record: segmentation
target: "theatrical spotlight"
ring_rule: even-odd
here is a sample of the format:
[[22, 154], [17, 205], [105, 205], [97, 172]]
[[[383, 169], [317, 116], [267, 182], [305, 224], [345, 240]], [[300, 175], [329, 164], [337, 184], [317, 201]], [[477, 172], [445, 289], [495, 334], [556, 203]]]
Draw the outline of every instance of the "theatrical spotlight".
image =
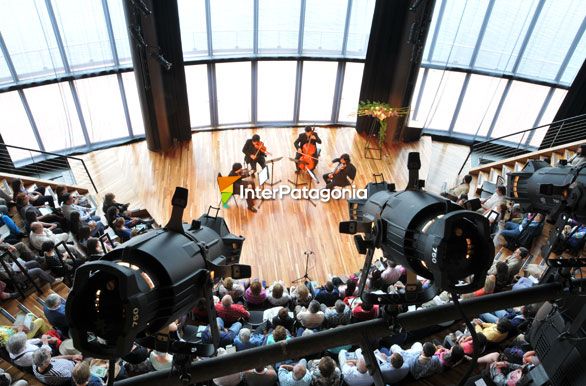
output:
[[455, 293], [467, 293], [481, 288], [484, 284], [486, 274], [492, 262], [494, 254], [494, 247], [490, 237], [488, 220], [480, 214], [465, 210], [445, 198], [422, 191], [424, 181], [418, 180], [418, 171], [420, 167], [419, 153], [410, 153], [408, 162], [409, 174], [409, 182], [405, 191], [395, 192], [391, 184], [388, 190], [376, 192], [363, 203], [351, 203], [351, 213], [361, 213], [354, 220], [340, 223], [340, 232], [352, 234], [361, 233], [365, 234], [353, 236], [359, 253], [366, 254], [365, 265], [362, 272], [361, 284], [365, 283], [366, 275], [370, 267], [375, 247], [382, 249], [384, 257], [404, 266], [410, 271], [430, 280], [433, 284], [425, 290], [418, 288], [415, 275], [409, 274], [405, 293], [363, 293], [363, 299], [371, 303], [419, 303], [429, 300], [438, 292], [444, 290]]
[[[183, 211], [187, 204], [187, 190], [177, 187], [172, 200], [173, 209], [170, 221], [164, 229], [155, 230], [133, 238], [105, 255], [101, 260], [84, 264], [76, 270], [73, 288], [68, 296], [66, 310], [75, 347], [87, 356], [110, 359], [122, 356], [130, 351], [135, 340], [156, 342], [153, 337], [179, 317], [187, 313], [201, 297], [207, 300], [211, 327], [216, 325], [212, 297], [213, 277], [230, 276], [234, 278], [250, 277], [250, 266], [234, 264], [238, 262], [244, 238], [231, 234], [222, 218], [204, 215], [189, 225], [182, 223]], [[192, 355], [200, 348], [210, 355], [214, 353], [214, 347], [202, 345], [189, 349]], [[217, 338], [217, 329], [211, 332]]]
[[546, 213], [555, 218], [561, 213], [566, 213], [578, 222], [586, 223], [586, 165], [579, 167], [572, 167], [568, 165], [561, 165], [554, 167], [543, 161], [528, 161], [522, 170], [518, 172], [508, 173], [507, 184], [507, 191], [511, 199], [520, 204], [524, 212], [537, 212]]

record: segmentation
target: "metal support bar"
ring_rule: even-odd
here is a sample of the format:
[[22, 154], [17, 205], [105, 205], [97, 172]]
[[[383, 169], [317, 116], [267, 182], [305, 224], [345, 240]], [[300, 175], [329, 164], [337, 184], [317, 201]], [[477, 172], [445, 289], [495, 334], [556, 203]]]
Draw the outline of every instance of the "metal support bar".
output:
[[205, 0], [206, 25], [207, 38], [208, 56], [212, 57], [213, 55], [212, 33], [211, 16], [211, 5], [210, 0]]
[[296, 74], [295, 91], [294, 102], [294, 106], [293, 123], [296, 124], [299, 122], [300, 107], [301, 95], [302, 82], [303, 66], [303, 61], [297, 61]]
[[[387, 337], [392, 334], [393, 324], [381, 318], [322, 331], [308, 336], [298, 337], [272, 345], [254, 348], [219, 357], [212, 358], [192, 363], [188, 370], [191, 375], [191, 383], [202, 382], [232, 373], [243, 371], [263, 365], [299, 358], [324, 351], [328, 348], [360, 343], [364, 333], [367, 330], [371, 339]], [[473, 315], [528, 304], [530, 304], [572, 296], [561, 283], [548, 283], [529, 288], [487, 295], [461, 302], [461, 308], [466, 315]], [[398, 315], [395, 320], [395, 324], [403, 327], [406, 331], [410, 331], [452, 320], [460, 320], [460, 311], [453, 303], [409, 312]], [[178, 377], [174, 380], [170, 378], [173, 374], [168, 370], [146, 373], [114, 383], [118, 386], [136, 385], [149, 386], [160, 386], [162, 381], [167, 385], [180, 384]], [[584, 285], [586, 281], [582, 279], [573, 281], [578, 285]]]
[[215, 64], [207, 64], [208, 85], [208, 89], [210, 113], [210, 126], [214, 127], [218, 127], [218, 113], [217, 98], [216, 79]]
[[348, 0], [347, 10], [346, 14], [344, 31], [342, 49], [342, 56], [346, 56], [348, 38], [352, 12], [353, 0]]
[[301, 0], [300, 13], [299, 29], [298, 40], [298, 55], [301, 55], [303, 51], [304, 33], [305, 20], [306, 6], [306, 0]]
[[46, 150], [43, 143], [31, 110], [23, 90], [18, 90], [18, 94], [28, 119], [39, 149], [43, 151]]
[[117, 78], [120, 92], [122, 100], [122, 103], [129, 135], [130, 137], [134, 137], [131, 119], [127, 101], [125, 89], [123, 80], [121, 74], [117, 74]]
[[540, 0], [536, 7], [535, 11], [524, 37], [518, 54], [514, 64], [511, 71], [514, 75], [516, 73], [524, 56], [524, 53], [528, 45], [528, 43], [531, 37], [536, 25], [539, 18], [542, 10], [546, 0]]
[[258, 121], [257, 113], [258, 105], [257, 97], [258, 95], [258, 62], [254, 60], [251, 63], [251, 122], [254, 126]]
[[70, 65], [69, 65], [66, 53], [61, 35], [55, 15], [51, 0], [45, 0], [45, 4], [55, 37], [58, 48], [62, 61], [64, 67], [65, 73], [69, 74], [71, 71]]
[[[428, 63], [432, 61], [434, 51], [439, 33], [440, 27], [441, 26], [446, 4], [448, 0], [437, 0], [441, 2], [434, 31], [432, 36], [427, 59]], [[436, 5], [437, 7], [437, 2]]]
[[110, 14], [107, 0], [102, 0], [102, 6], [108, 34], [109, 38], [110, 46], [112, 53], [115, 66], [118, 67], [119, 65], [119, 60], [115, 40]]
[[85, 142], [88, 147], [90, 146], [91, 142], [82, 110], [80, 101], [73, 81], [69, 81], [68, 84], [69, 84], [74, 103], [78, 116], [84, 137]]
[[346, 63], [342, 61], [338, 63], [336, 80], [335, 85], [333, 101], [331, 119], [332, 122], [337, 123], [339, 122], [339, 117], [340, 105], [342, 97], [343, 88], [345, 73], [345, 69]]

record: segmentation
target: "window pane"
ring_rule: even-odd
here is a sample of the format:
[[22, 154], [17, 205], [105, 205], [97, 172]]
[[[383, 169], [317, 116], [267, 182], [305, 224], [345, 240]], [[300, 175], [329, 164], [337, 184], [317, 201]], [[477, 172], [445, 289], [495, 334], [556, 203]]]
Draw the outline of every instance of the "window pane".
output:
[[[4, 141], [6, 144], [35, 149], [39, 148], [20, 98], [17, 91], [0, 94], [0, 132]], [[30, 158], [30, 152], [21, 150], [8, 148], [8, 151], [13, 161]]]
[[132, 66], [132, 64], [129, 41], [128, 31], [122, 2], [118, 0], [108, 0], [108, 5], [114, 36], [115, 43], [119, 61], [121, 66]]
[[257, 112], [259, 121], [271, 121], [280, 122], [293, 120], [294, 109], [295, 89], [296, 73], [297, 61], [272, 62], [262, 61], [258, 63], [258, 105]]
[[376, 0], [365, 0], [360, 2], [353, 2], [346, 50], [348, 56], [364, 58], [367, 50], [372, 20]]
[[280, 1], [270, 0], [259, 0], [259, 30], [258, 34], [259, 46], [259, 52], [264, 53], [297, 52], [298, 48], [298, 43], [300, 11], [300, 6], [301, 2], [297, 0], [284, 0]]
[[190, 120], [191, 127], [208, 126], [210, 125], [210, 116], [209, 95], [208, 84], [207, 65], [193, 65], [185, 67], [186, 82], [188, 95], [188, 97]]
[[347, 0], [307, 0], [306, 6], [303, 47], [304, 53], [318, 53], [323, 55], [332, 54], [340, 54], [342, 49], [344, 31], [347, 8]]
[[65, 150], [77, 146], [86, 145], [80, 123], [71, 93], [70, 86], [66, 81], [62, 83], [54, 84], [30, 88], [24, 90], [28, 102], [30, 107], [41, 138], [47, 151]]
[[[469, 66], [472, 55], [485, 14], [489, 2], [483, 1], [447, 1], [444, 13], [439, 29], [435, 47], [431, 61], [446, 64], [461, 66]], [[439, 2], [436, 6], [440, 6]]]
[[471, 135], [486, 136], [497, 108], [507, 82], [506, 79], [488, 76], [475, 75], [471, 75], [463, 102], [460, 109], [457, 120], [454, 127], [454, 131]]
[[140, 135], [145, 133], [144, 125], [139, 99], [136, 81], [134, 72], [127, 72], [122, 74], [123, 83], [130, 117], [132, 129], [134, 135]]
[[[554, 119], [557, 112], [567, 93], [567, 90], [561, 89], [556, 89], [553, 94], [547, 107], [538, 125], [539, 126], [545, 125], [551, 123]], [[548, 127], [544, 127], [536, 130], [533, 135], [530, 142], [532, 146], [538, 147], [541, 143], [546, 134]]]
[[338, 64], [335, 62], [315, 62], [311, 61], [303, 63], [303, 72], [300, 111], [300, 115], [299, 119], [302, 121], [331, 121], [332, 108]]
[[364, 63], [352, 63], [348, 62], [345, 67], [345, 71], [339, 114], [338, 121], [343, 122], [349, 122], [356, 123], [356, 115], [359, 99], [364, 67]]
[[44, 1], [3, 0], [1, 4], [0, 19], [0, 28], [6, 45], [20, 80], [27, 79], [51, 77], [64, 72], [63, 66]]
[[115, 75], [111, 75], [79, 80], [74, 81], [80, 101], [82, 111], [90, 139], [92, 143], [125, 137], [129, 136], [128, 129], [123, 109], [119, 86], [118, 82]]
[[519, 1], [496, 0], [490, 17], [478, 55], [476, 62], [475, 67], [500, 72], [511, 72], [517, 58], [525, 36], [534, 14], [537, 2]]
[[574, 80], [578, 72], [583, 64], [586, 57], [586, 33], [584, 33], [580, 41], [576, 47], [560, 81], [561, 84], [568, 86], [570, 86]]
[[554, 81], [571, 44], [586, 15], [586, 9], [582, 0], [558, 0], [554, 1], [546, 1], [534, 31], [530, 39], [519, 68], [518, 73], [531, 78]]
[[216, 74], [217, 96], [219, 124], [222, 125], [238, 123], [247, 123], [251, 121], [251, 67], [250, 62], [235, 62], [233, 63], [219, 63], [215, 65], [216, 69]]
[[72, 71], [79, 71], [92, 70], [114, 66], [111, 48], [105, 22], [103, 6], [100, 1], [59, 0], [52, 3], [69, 64]]
[[[499, 115], [491, 136], [496, 137], [504, 136], [511, 133], [532, 128], [536, 119], [537, 115], [543, 104], [547, 93], [550, 87], [527, 83], [525, 82], [515, 81], [511, 86]], [[508, 141], [517, 142], [528, 137], [520, 134], [506, 139]]]
[[208, 55], [205, 0], [179, 0], [178, 4], [182, 45], [184, 58], [185, 60]]
[[252, 52], [253, 44], [253, 0], [214, 0], [210, 2], [211, 6], [212, 32], [213, 46], [214, 54], [240, 54]]
[[13, 83], [13, 80], [8, 67], [1, 51], [0, 54], [0, 85], [5, 84]]

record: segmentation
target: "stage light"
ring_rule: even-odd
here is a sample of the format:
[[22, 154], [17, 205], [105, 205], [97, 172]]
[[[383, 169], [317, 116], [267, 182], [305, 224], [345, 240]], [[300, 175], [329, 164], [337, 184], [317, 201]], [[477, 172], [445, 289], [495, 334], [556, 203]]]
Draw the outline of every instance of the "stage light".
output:
[[[356, 235], [355, 240], [359, 253], [367, 253], [368, 249], [381, 248], [384, 257], [404, 266], [418, 275], [432, 281], [432, 286], [425, 291], [410, 295], [409, 301], [419, 303], [427, 300], [437, 292], [444, 290], [456, 293], [467, 293], [481, 288], [484, 284], [486, 274], [492, 263], [494, 252], [494, 248], [490, 235], [488, 220], [480, 214], [465, 210], [445, 198], [425, 192], [421, 189], [424, 183], [418, 179], [417, 171], [420, 165], [418, 153], [409, 153], [410, 180], [406, 191], [397, 192], [390, 190], [377, 192], [356, 207], [356, 202], [351, 209], [354, 213], [361, 213], [361, 217], [354, 221], [340, 223], [340, 231], [344, 233], [365, 233], [364, 237]], [[406, 298], [398, 298], [396, 294], [388, 295], [377, 293], [365, 294], [368, 301], [378, 303], [393, 303], [408, 302]], [[368, 270], [370, 263], [368, 254], [363, 272]]]
[[520, 172], [508, 173], [507, 184], [507, 191], [511, 199], [519, 203], [524, 212], [538, 212], [550, 214], [550, 216], [555, 217], [562, 212], [566, 213], [577, 221], [586, 223], [586, 165], [579, 167], [573, 167], [566, 165], [561, 165], [554, 167], [543, 161], [529, 161]]
[[85, 264], [77, 269], [73, 287], [68, 297], [66, 310], [75, 347], [87, 356], [109, 359], [119, 357], [130, 351], [135, 340], [152, 336], [166, 327], [177, 318], [188, 313], [198, 299], [207, 299], [211, 321], [215, 317], [211, 297], [214, 273], [217, 277], [230, 276], [236, 278], [250, 277], [250, 267], [237, 264], [244, 238], [230, 234], [223, 218], [204, 215], [189, 225], [181, 223], [182, 214], [187, 202], [187, 190], [177, 188], [173, 200], [173, 211], [172, 218], [164, 229], [155, 230], [133, 238], [105, 255], [101, 260]]

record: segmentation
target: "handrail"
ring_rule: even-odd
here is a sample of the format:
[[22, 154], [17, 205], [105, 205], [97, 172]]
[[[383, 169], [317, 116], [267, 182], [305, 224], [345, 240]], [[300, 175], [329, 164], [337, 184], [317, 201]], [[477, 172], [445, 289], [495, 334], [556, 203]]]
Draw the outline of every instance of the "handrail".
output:
[[[27, 151], [32, 153], [33, 152], [56, 157], [63, 158], [68, 160], [72, 160], [79, 161], [83, 167], [86, 174], [95, 192], [98, 193], [98, 190], [94, 181], [84, 160], [78, 157], [40, 150], [14, 145], [4, 143], [0, 143], [0, 149], [5, 148], [10, 148]], [[35, 164], [34, 159], [31, 153], [31, 160], [33, 160], [32, 164]], [[49, 161], [48, 159], [42, 161]], [[71, 166], [69, 168], [71, 171]]]
[[[518, 131], [501, 136], [493, 138], [480, 142], [473, 142], [470, 146], [469, 152], [462, 165], [458, 173], [459, 176], [464, 169], [473, 152], [478, 149], [493, 143], [522, 134], [534, 132], [537, 130], [549, 127], [554, 127], [559, 126], [553, 140], [551, 140], [550, 147], [554, 143], [565, 124], [574, 125], [586, 122], [586, 113], [572, 117], [563, 119], [528, 129]], [[527, 150], [527, 146], [522, 146], [521, 141], [518, 141], [516, 148], [510, 148], [519, 151]], [[542, 145], [547, 137], [547, 132], [542, 141]], [[576, 125], [571, 128], [576, 130]], [[522, 139], [526, 139], [525, 134]], [[512, 145], [515, 141], [511, 141]]]

